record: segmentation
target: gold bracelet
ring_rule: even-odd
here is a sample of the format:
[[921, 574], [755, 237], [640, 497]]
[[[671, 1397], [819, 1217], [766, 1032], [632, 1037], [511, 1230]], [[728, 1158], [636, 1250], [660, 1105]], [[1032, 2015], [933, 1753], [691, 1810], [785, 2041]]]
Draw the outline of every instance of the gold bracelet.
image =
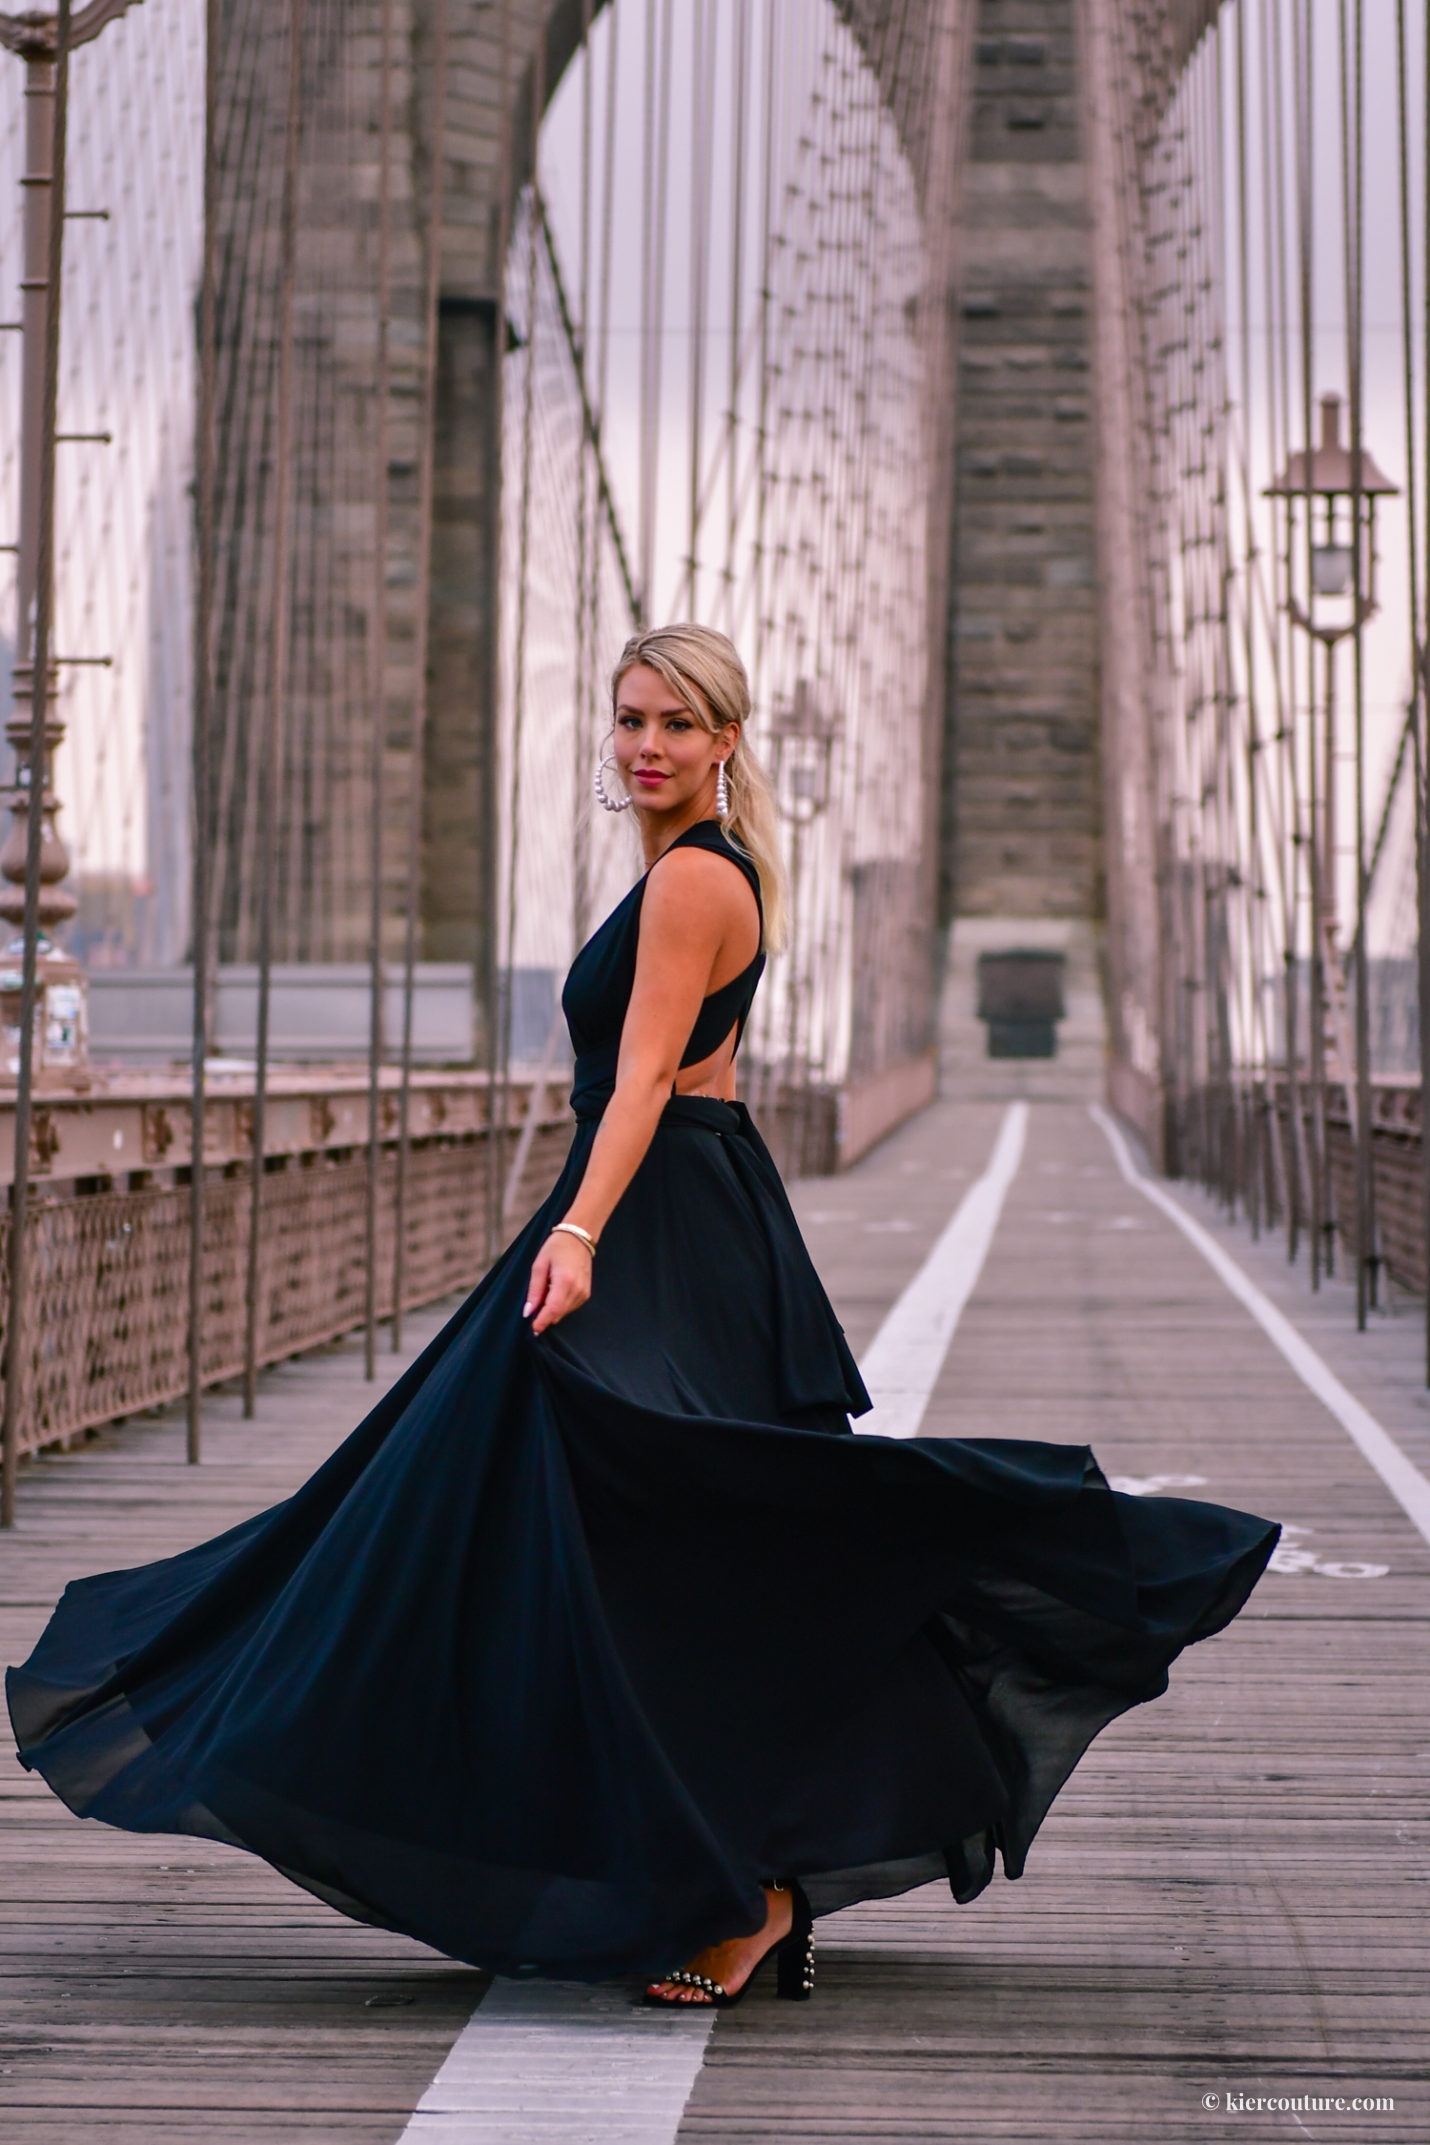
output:
[[583, 1228], [567, 1221], [561, 1221], [554, 1225], [549, 1233], [565, 1233], [572, 1236], [583, 1244], [594, 1262], [597, 1247], [596, 1240]]

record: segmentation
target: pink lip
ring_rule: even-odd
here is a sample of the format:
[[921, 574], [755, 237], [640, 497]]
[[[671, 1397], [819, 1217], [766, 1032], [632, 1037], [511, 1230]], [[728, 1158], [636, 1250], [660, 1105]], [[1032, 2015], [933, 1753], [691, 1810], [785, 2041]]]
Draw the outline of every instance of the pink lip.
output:
[[664, 782], [668, 777], [661, 773], [649, 770], [636, 770], [633, 777], [636, 781], [649, 786], [654, 786]]

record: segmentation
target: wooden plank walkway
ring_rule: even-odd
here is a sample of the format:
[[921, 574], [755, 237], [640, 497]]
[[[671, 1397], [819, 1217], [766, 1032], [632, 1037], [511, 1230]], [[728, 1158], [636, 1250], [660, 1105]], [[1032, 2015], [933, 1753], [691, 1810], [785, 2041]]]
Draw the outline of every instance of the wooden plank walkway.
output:
[[[934, 1392], [925, 1432], [1087, 1439], [1116, 1476], [1199, 1475], [1208, 1494], [1295, 1522], [1318, 1563], [1384, 1565], [1384, 1577], [1341, 1580], [1310, 1569], [1270, 1575], [1233, 1631], [1183, 1659], [1169, 1697], [1103, 1736], [1056, 1808], [1024, 1878], [959, 1911], [938, 1887], [824, 1923], [819, 1992], [809, 2008], [776, 2005], [766, 1988], [717, 2024], [679, 2132], [681, 2141], [1014, 2140], [1043, 2145], [1198, 2139], [1224, 2128], [1245, 2139], [1430, 2139], [1425, 2013], [1430, 1829], [1424, 1801], [1430, 1689], [1424, 1670], [1430, 1551], [1352, 1445], [1173, 1225], [1120, 1179], [1103, 1136], [1082, 1108], [1040, 1102], [991, 1253]], [[482, 1980], [408, 1944], [345, 1924], [246, 1858], [198, 1843], [138, 1840], [77, 1825], [18, 1769], [0, 1769], [0, 2137], [39, 2141], [342, 2138], [395, 2140], [482, 1990]], [[18, 1535], [0, 1544], [0, 1636], [7, 1659], [23, 1654], [64, 1577], [180, 1547], [285, 1492], [363, 1412], [355, 1354], [345, 1349], [269, 1374], [256, 1426], [219, 1399], [204, 1470], [184, 1471], [176, 1422], [137, 1424], [25, 1478]], [[795, 1201], [857, 1351], [864, 1347], [987, 1158], [1004, 1112], [981, 1104], [936, 1106], [845, 1177], [798, 1186]], [[1331, 1366], [1373, 1406], [1409, 1442], [1417, 1405], [1403, 1366], [1386, 1371], [1373, 1335]], [[1207, 2094], [1393, 2096], [1383, 2114], [1204, 2110]], [[1294, 1315], [1308, 1310], [1302, 1283], [1233, 1232], [1225, 1240]]]
[[[924, 1423], [928, 1434], [1033, 1436], [1091, 1442], [1111, 1475], [1199, 1475], [1208, 1495], [1307, 1526], [1325, 1559], [1387, 1564], [1379, 1581], [1270, 1574], [1233, 1630], [1183, 1658], [1168, 1697], [1105, 1733], [1059, 1801], [1017, 1886], [1001, 1882], [962, 1911], [935, 1888], [825, 1924], [818, 2002], [808, 2015], [755, 1999], [719, 2024], [679, 2135], [684, 2141], [1006, 2140], [1035, 2145], [1175, 2144], [1226, 2128], [1244, 2140], [1430, 2138], [1426, 2017], [1430, 1840], [1425, 1801], [1430, 1685], [1425, 1673], [1430, 1551], [1352, 1446], [1179, 1233], [1120, 1179], [1103, 1136], [1081, 1108], [1034, 1106], [1024, 1162]], [[837, 1189], [852, 1232], [904, 1218], [915, 1225], [900, 1241], [916, 1256], [940, 1112], [931, 1112]], [[1392, 2095], [1396, 2111], [1374, 2116], [1204, 2111], [1203, 2094], [1295, 2094]], [[853, 1233], [828, 1272], [856, 1253]], [[983, 1111], [984, 1152], [998, 1111]]]
[[[0, 2138], [38, 2145], [91, 2145], [100, 2133], [118, 2145], [200, 2145], [200, 2141], [394, 2140], [483, 1990], [483, 1978], [408, 1941], [345, 1922], [252, 1858], [197, 1840], [137, 1837], [77, 1821], [14, 1760], [6, 1720], [0, 1797]], [[257, 1420], [243, 1423], [236, 1395], [213, 1395], [206, 1404], [203, 1466], [185, 1467], [183, 1422], [176, 1411], [125, 1426], [82, 1450], [29, 1464], [22, 1474], [17, 1532], [0, 1540], [0, 1657], [22, 1660], [67, 1578], [171, 1554], [288, 1495], [366, 1412], [377, 1389], [362, 1382], [360, 1347], [350, 1342], [263, 1374]], [[427, 1311], [406, 1321], [412, 1354], [420, 1351], [446, 1314]], [[409, 1358], [380, 1357], [379, 1378], [389, 1383]]]

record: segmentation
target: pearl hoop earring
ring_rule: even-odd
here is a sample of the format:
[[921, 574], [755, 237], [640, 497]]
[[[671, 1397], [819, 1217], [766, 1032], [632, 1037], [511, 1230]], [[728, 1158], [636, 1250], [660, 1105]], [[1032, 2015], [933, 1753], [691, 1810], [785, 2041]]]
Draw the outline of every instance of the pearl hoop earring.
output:
[[611, 813], [620, 813], [630, 808], [632, 800], [628, 794], [617, 800], [608, 795], [604, 786], [603, 775], [606, 766], [616, 767], [617, 763], [613, 755], [608, 755], [599, 761], [595, 773], [593, 785], [595, 797], [604, 810]]
[[724, 760], [717, 763], [717, 779], [715, 801], [717, 814], [721, 821], [728, 821], [731, 809], [726, 763]]

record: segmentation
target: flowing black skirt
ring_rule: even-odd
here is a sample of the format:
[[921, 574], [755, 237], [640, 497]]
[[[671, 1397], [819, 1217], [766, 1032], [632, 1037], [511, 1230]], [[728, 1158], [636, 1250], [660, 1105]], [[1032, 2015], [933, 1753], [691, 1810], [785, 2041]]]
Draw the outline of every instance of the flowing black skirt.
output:
[[1179, 1649], [1222, 1628], [1241, 1608], [1276, 1542], [1273, 1525], [1208, 1503], [1114, 1495], [1088, 1449], [1017, 1441], [890, 1440], [842, 1435], [867, 1398], [767, 1153], [738, 1105], [677, 1100], [603, 1237], [591, 1302], [538, 1341], [520, 1317], [531, 1256], [580, 1179], [594, 1127], [581, 1125], [563, 1178], [536, 1217], [420, 1358], [327, 1463], [290, 1500], [184, 1555], [69, 1585], [32, 1658], [6, 1680], [19, 1751], [76, 1813], [135, 1831], [193, 1834], [247, 1848], [332, 1905], [493, 1970], [590, 1979], [663, 1970], [705, 1944], [760, 1926], [762, 1879], [799, 1875], [820, 1911], [943, 1876], [966, 1901], [1002, 1866], [1016, 1877], [1048, 1806], [1096, 1732], [1128, 1708], [1159, 1695]]

